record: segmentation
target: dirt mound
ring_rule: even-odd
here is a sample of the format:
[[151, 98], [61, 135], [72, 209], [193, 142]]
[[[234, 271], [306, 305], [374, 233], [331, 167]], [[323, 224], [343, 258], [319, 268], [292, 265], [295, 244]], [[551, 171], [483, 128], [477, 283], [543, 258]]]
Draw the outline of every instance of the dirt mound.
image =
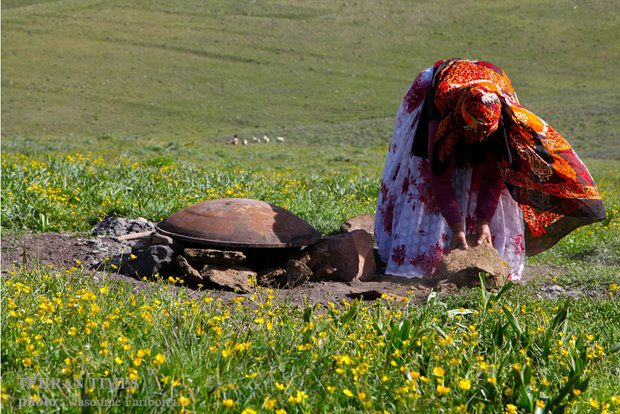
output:
[[475, 238], [468, 238], [468, 243], [469, 247], [467, 250], [457, 249], [442, 257], [436, 269], [436, 275], [454, 284], [459, 288], [464, 287], [475, 287], [480, 286], [480, 273], [485, 274], [485, 287], [492, 289], [499, 289], [504, 285], [508, 277], [510, 270], [509, 266], [506, 262], [502, 260], [497, 251], [489, 243], [475, 244]]
[[39, 234], [27, 234], [2, 237], [2, 269], [6, 270], [23, 265], [30, 268], [40, 265], [52, 265], [59, 268], [70, 268], [76, 266], [76, 261], [86, 263], [92, 256], [92, 249], [86, 240], [72, 233], [43, 233]]

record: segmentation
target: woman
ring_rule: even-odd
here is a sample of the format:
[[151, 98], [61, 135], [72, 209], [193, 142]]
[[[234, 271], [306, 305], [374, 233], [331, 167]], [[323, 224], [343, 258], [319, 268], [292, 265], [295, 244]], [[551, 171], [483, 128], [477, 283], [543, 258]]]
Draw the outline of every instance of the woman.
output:
[[512, 280], [520, 278], [525, 256], [537, 254], [549, 248], [577, 227], [604, 219], [606, 215], [600, 195], [589, 173], [565, 139], [541, 119], [521, 106], [509, 79], [501, 68], [485, 62], [457, 59], [438, 62], [418, 75], [406, 95], [398, 113], [382, 179], [375, 221], [375, 235], [380, 256], [387, 264], [386, 273], [409, 277], [431, 276], [442, 255], [455, 248], [468, 249], [466, 234], [475, 234], [474, 243], [490, 242], [510, 267]]

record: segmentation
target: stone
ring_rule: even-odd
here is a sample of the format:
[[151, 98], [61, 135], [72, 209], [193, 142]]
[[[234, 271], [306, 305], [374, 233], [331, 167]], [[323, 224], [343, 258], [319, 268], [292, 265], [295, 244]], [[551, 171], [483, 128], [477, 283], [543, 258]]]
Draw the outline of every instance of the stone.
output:
[[136, 254], [136, 258], [125, 263], [121, 268], [121, 273], [132, 275], [137, 275], [141, 277], [147, 276], [151, 276], [155, 274], [167, 274], [175, 268], [173, 258], [175, 254], [174, 250], [170, 246], [158, 245], [148, 247], [148, 248], [143, 251]]
[[155, 231], [149, 238], [152, 245], [161, 245], [170, 246], [174, 251], [181, 252], [183, 251], [185, 246], [183, 242], [168, 236], [162, 234]]
[[136, 219], [131, 219], [127, 221], [126, 226], [126, 233], [136, 233], [141, 232], [150, 231], [154, 230], [154, 224], [150, 222], [144, 218], [140, 217]]
[[100, 236], [121, 236], [133, 233], [137, 233], [151, 231], [154, 229], [154, 224], [143, 218], [133, 219], [129, 219], [121, 218], [111, 215], [106, 217], [96, 225], [96, 226], [93, 230], [93, 235]]
[[327, 265], [323, 263], [316, 263], [312, 269], [313, 274], [310, 280], [313, 281], [321, 281], [328, 280], [332, 279], [337, 271], [337, 269], [331, 266]]
[[133, 245], [131, 249], [132, 253], [135, 255], [145, 250], [151, 246], [151, 237], [144, 237], [142, 238], [137, 240]]
[[449, 279], [443, 279], [438, 282], [437, 287], [440, 292], [444, 294], [449, 295], [455, 293], [458, 289], [457, 285], [453, 282], [449, 282]]
[[201, 283], [204, 281], [202, 276], [200, 272], [190, 265], [185, 257], [180, 255], [176, 257], [176, 262], [179, 268], [185, 276], [185, 280], [195, 283]]
[[279, 288], [285, 286], [287, 282], [287, 272], [285, 268], [279, 267], [274, 268], [270, 268], [262, 269], [258, 272], [257, 282], [260, 286], [269, 287]]
[[363, 230], [367, 231], [370, 235], [374, 235], [375, 221], [375, 214], [366, 214], [362, 215], [359, 215], [349, 219], [342, 224], [340, 228], [341, 232], [351, 232], [357, 230]]
[[151, 235], [151, 244], [154, 245], [165, 245], [172, 246], [174, 242], [174, 240], [170, 237], [156, 232]]
[[483, 243], [479, 245], [475, 245], [475, 238], [468, 237], [469, 248], [467, 250], [455, 249], [448, 254], [443, 256], [439, 262], [434, 275], [448, 280], [447, 281], [455, 284], [458, 288], [467, 287], [480, 287], [480, 281], [479, 274], [482, 273], [485, 275], [485, 287], [492, 290], [496, 290], [502, 287], [505, 283], [508, 277], [510, 271], [510, 267], [506, 262], [502, 260], [498, 253], [490, 243]]
[[249, 280], [257, 278], [257, 273], [250, 269], [241, 267], [227, 267], [208, 264], [205, 264], [200, 272], [204, 281], [213, 285], [221, 289], [231, 290], [246, 293], [251, 292], [252, 288]]
[[126, 234], [127, 220], [123, 218], [118, 218], [112, 215], [106, 217], [101, 221], [97, 225], [93, 230], [93, 235], [98, 236], [118, 236]]
[[92, 249], [100, 249], [102, 244], [100, 240], [98, 239], [88, 239], [86, 242], [88, 247]]
[[184, 248], [184, 254], [188, 261], [192, 263], [200, 263], [205, 264], [205, 263], [225, 265], [231, 265], [238, 264], [247, 258], [244, 253], [239, 251], [235, 251], [212, 249], [190, 248]]
[[366, 300], [371, 301], [379, 299], [386, 299], [394, 302], [399, 301], [403, 302], [406, 301], [406, 298], [402, 296], [396, 295], [386, 292], [381, 291], [374, 289], [362, 291], [356, 290], [351, 290], [347, 296], [353, 299]]
[[312, 269], [319, 263], [332, 267], [337, 270], [333, 273], [333, 277], [345, 281], [350, 281], [354, 280], [367, 281], [373, 278], [376, 267], [373, 249], [373, 242], [372, 238], [368, 232], [364, 230], [354, 230], [354, 231], [326, 237], [316, 244], [308, 248], [311, 259], [308, 265]]
[[293, 288], [301, 285], [307, 281], [312, 277], [312, 271], [306, 264], [301, 261], [297, 260], [288, 260], [286, 267], [286, 273], [287, 283], [290, 288]]

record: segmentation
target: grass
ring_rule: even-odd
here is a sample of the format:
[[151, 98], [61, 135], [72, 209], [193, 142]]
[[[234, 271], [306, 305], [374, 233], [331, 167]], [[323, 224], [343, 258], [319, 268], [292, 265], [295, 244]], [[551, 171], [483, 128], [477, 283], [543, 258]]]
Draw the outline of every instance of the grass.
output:
[[[618, 112], [618, 73], [617, 2], [560, 0], [491, 2], [319, 1], [172, 1], [2, 0], [2, 233], [88, 230], [108, 214], [157, 220], [194, 202], [221, 197], [251, 197], [284, 206], [326, 234], [335, 232], [346, 218], [375, 211], [377, 191], [397, 106], [415, 74], [438, 59], [456, 56], [488, 60], [502, 66], [510, 76], [522, 102], [564, 134], [585, 160], [600, 188], [610, 219], [575, 231], [550, 250], [528, 261], [560, 270], [553, 283], [582, 293], [571, 299], [551, 300], [540, 297], [541, 280], [493, 295], [477, 289], [441, 299], [433, 293], [424, 307], [390, 297], [372, 303], [348, 302], [322, 306], [293, 307], [281, 292], [262, 289], [228, 301], [181, 287], [179, 278], [153, 281], [139, 290], [107, 273], [95, 275], [83, 268], [24, 267], [1, 273], [2, 409], [12, 413], [25, 403], [30, 411], [50, 412], [43, 402], [57, 401], [56, 411], [95, 411], [70, 401], [120, 401], [123, 408], [103, 407], [100, 411], [181, 412], [462, 412], [620, 412], [618, 304], [620, 270]], [[265, 135], [287, 137], [286, 143], [239, 146], [223, 145], [235, 132], [246, 138]], [[51, 388], [27, 380], [36, 377], [91, 384], [87, 387]]]
[[[290, 305], [275, 292], [259, 288], [253, 295], [224, 301], [203, 292], [193, 293], [173, 286], [178, 280], [151, 282], [151, 288], [136, 291], [129, 284], [114, 282], [109, 275], [95, 281], [78, 268], [56, 269], [51, 266], [13, 273], [3, 279], [3, 301], [6, 311], [2, 313], [3, 408], [10, 412], [25, 406], [39, 404], [41, 411], [60, 410], [80, 411], [76, 403], [114, 401], [134, 412], [165, 412], [170, 410], [188, 412], [385, 412], [531, 412], [545, 408], [548, 412], [619, 411], [620, 402], [618, 341], [618, 284], [608, 286], [609, 297], [595, 301], [580, 299], [558, 303], [537, 299], [519, 288], [492, 294], [481, 291], [442, 300], [432, 294], [426, 307], [411, 306], [407, 299], [385, 298], [370, 304], [351, 302], [301, 308]], [[33, 378], [57, 378], [63, 389], [40, 383]], [[105, 379], [122, 379], [118, 386], [103, 385]]]
[[378, 177], [364, 175], [358, 166], [344, 163], [340, 170], [311, 169], [305, 174], [278, 165], [278, 159], [271, 161], [273, 168], [242, 168], [233, 164], [223, 167], [213, 165], [201, 166], [183, 163], [177, 166], [166, 158], [154, 158], [145, 163], [122, 160], [107, 162], [100, 158], [75, 154], [64, 157], [41, 160], [24, 156], [3, 156], [3, 173], [5, 184], [2, 189], [3, 200], [11, 201], [3, 204], [2, 217], [5, 231], [87, 231], [105, 216], [111, 214], [126, 217], [144, 217], [152, 221], [158, 221], [177, 210], [198, 202], [216, 198], [233, 197], [260, 199], [289, 209], [325, 233], [337, 231], [341, 223], [354, 215], [375, 212]]
[[2, 26], [3, 145], [32, 151], [29, 140], [45, 147], [51, 142], [69, 152], [108, 152], [106, 137], [127, 137], [124, 146], [221, 142], [235, 132], [247, 136], [279, 131], [298, 144], [319, 146], [325, 143], [324, 127], [334, 125], [341, 133], [329, 136], [329, 142], [339, 142], [343, 135], [357, 146], [368, 146], [368, 139], [348, 131], [363, 126], [372, 142], [388, 142], [393, 118], [401, 97], [416, 74], [438, 59], [456, 56], [485, 59], [503, 67], [512, 79], [523, 103], [569, 137], [582, 155], [618, 159], [617, 134], [619, 96], [615, 87], [619, 68], [609, 63], [618, 59], [617, 2], [589, 1], [577, 4], [560, 0], [509, 2], [445, 3], [393, 1], [342, 2], [318, 1], [302, 3], [287, 0], [249, 2], [245, 0], [198, 2], [112, 0], [105, 2], [65, 0], [18, 7], [22, 2], [3, 1]]
[[[371, 163], [367, 154], [350, 154], [346, 159], [335, 150], [314, 153], [310, 159], [307, 152], [284, 149], [281, 157], [271, 152], [262, 152], [267, 146], [257, 144], [251, 147], [223, 146], [211, 154], [219, 154], [205, 165], [177, 161], [172, 157], [156, 156], [142, 162], [119, 159], [111, 161], [89, 155], [76, 154], [64, 156], [32, 157], [25, 155], [3, 155], [2, 166], [4, 181], [1, 193], [4, 203], [1, 212], [5, 231], [88, 231], [108, 214], [129, 217], [143, 217], [157, 222], [177, 210], [198, 202], [216, 198], [235, 197], [259, 199], [288, 208], [324, 233], [336, 232], [345, 220], [355, 215], [375, 212], [381, 171], [376, 162]], [[542, 261], [561, 263], [581, 260], [617, 266], [619, 238], [618, 213], [620, 209], [618, 161], [592, 162], [592, 171], [603, 195], [610, 220], [583, 228], [565, 238], [559, 247], [540, 257]], [[284, 157], [289, 158], [295, 169], [280, 162]]]
[[[3, 407], [10, 412], [21, 405], [57, 401], [63, 410], [77, 411], [82, 401], [116, 401], [137, 411], [238, 412], [333, 412], [368, 411], [529, 412], [535, 409], [583, 411], [620, 412], [620, 389], [613, 380], [618, 374], [618, 285], [618, 175], [617, 160], [590, 164], [603, 194], [611, 220], [575, 231], [549, 252], [532, 259], [532, 263], [558, 265], [565, 269], [555, 283], [583, 294], [559, 302], [536, 297], [540, 282], [515, 288], [496, 297], [474, 291], [442, 299], [430, 297], [427, 306], [411, 306], [408, 296], [396, 303], [390, 297], [370, 305], [356, 302], [301, 308], [291, 305], [281, 293], [259, 288], [254, 295], [240, 296], [229, 302], [174, 286], [180, 278], [152, 281], [149, 289], [137, 290], [105, 273], [94, 278], [83, 268], [59, 269], [52, 267], [19, 268], [2, 276]], [[374, 210], [379, 176], [377, 170], [365, 175], [355, 161], [333, 161], [327, 151], [317, 159], [298, 154], [296, 170], [287, 169], [261, 151], [259, 145], [248, 149], [221, 145], [219, 158], [204, 166], [158, 155], [142, 163], [119, 158], [111, 161], [86, 155], [36, 157], [8, 154], [2, 155], [3, 199], [2, 209], [3, 231], [86, 231], [107, 214], [156, 220], [182, 207], [207, 199], [231, 196], [257, 198], [285, 206], [325, 233], [334, 232], [345, 218]], [[122, 378], [131, 386], [111, 390], [97, 383], [83, 390], [32, 388], [19, 382], [34, 377], [81, 381]], [[260, 161], [243, 170], [238, 164], [239, 151], [251, 151]], [[168, 406], [144, 407], [150, 401]], [[323, 168], [311, 169], [318, 160]]]

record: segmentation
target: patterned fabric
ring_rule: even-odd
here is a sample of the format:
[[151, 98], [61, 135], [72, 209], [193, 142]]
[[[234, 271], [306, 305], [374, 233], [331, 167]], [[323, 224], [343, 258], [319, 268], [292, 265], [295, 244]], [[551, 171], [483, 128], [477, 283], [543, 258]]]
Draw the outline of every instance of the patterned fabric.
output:
[[477, 131], [485, 133], [485, 135], [478, 135], [470, 136], [466, 131], [465, 138], [466, 142], [477, 143], [487, 138], [493, 132], [497, 129], [501, 115], [501, 102], [496, 94], [482, 87], [470, 87], [462, 94], [463, 98], [460, 108], [460, 113], [465, 124], [465, 130]]
[[[448, 249], [451, 231], [438, 209], [433, 194], [430, 178], [447, 170], [459, 143], [467, 140], [463, 110], [485, 124], [492, 118], [493, 105], [488, 108], [489, 114], [479, 117], [473, 109], [462, 109], [466, 93], [475, 90], [494, 93], [502, 103], [502, 127], [505, 131], [506, 153], [501, 155], [498, 165], [506, 188], [502, 191], [497, 209], [490, 224], [493, 244], [502, 258], [511, 265], [513, 280], [520, 276], [525, 254], [537, 254], [551, 247], [574, 228], [606, 218], [605, 211], [595, 184], [586, 168], [563, 137], [541, 119], [520, 105], [511, 83], [502, 69], [485, 62], [452, 59], [439, 62], [419, 74], [410, 87], [399, 109], [382, 179], [376, 214], [375, 233], [380, 256], [387, 262], [386, 273], [410, 277], [431, 276], [440, 258]], [[468, 234], [475, 231], [475, 209], [479, 183], [473, 176], [471, 163], [453, 169], [453, 188], [461, 210], [463, 226]], [[419, 122], [424, 100], [430, 95], [441, 114], [431, 161], [412, 154], [411, 150], [417, 129], [425, 129]]]
[[[430, 162], [426, 159], [412, 155], [410, 150], [418, 124], [425, 96], [430, 87], [433, 71], [432, 67], [419, 74], [411, 86], [398, 112], [393, 135], [382, 178], [375, 220], [375, 236], [380, 256], [387, 264], [386, 273], [408, 277], [431, 277], [442, 255], [448, 252], [451, 235], [451, 230], [437, 207], [431, 183], [432, 175]], [[490, 223], [494, 246], [511, 268], [511, 279], [519, 279], [525, 257], [524, 233], [522, 211], [504, 187], [496, 211]], [[475, 211], [480, 177], [474, 177], [474, 168], [469, 164], [453, 169], [453, 185], [457, 202], [462, 213], [463, 226], [470, 234], [475, 231]]]
[[[434, 104], [441, 113], [438, 129], [433, 147], [433, 155], [432, 166], [434, 175], [439, 175], [447, 169], [458, 143], [463, 142], [474, 142], [475, 140], [465, 133], [463, 116], [462, 103], [469, 93], [470, 97], [469, 102], [478, 96], [478, 91], [493, 92], [499, 98], [509, 105], [517, 105], [518, 101], [510, 80], [505, 74], [503, 70], [489, 63], [456, 59], [436, 62], [434, 69]], [[488, 113], [486, 117], [493, 116]]]

